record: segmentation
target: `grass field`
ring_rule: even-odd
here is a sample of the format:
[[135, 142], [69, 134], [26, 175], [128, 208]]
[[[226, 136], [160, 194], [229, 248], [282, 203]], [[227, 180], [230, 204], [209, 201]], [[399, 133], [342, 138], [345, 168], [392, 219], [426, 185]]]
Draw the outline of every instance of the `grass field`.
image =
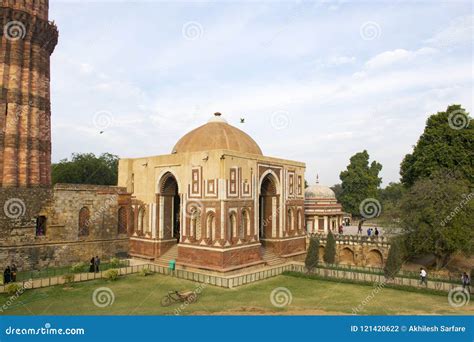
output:
[[[121, 278], [114, 282], [100, 280], [74, 284], [71, 289], [60, 286], [27, 291], [0, 313], [10, 315], [174, 315], [178, 313], [182, 315], [205, 315], [209, 314], [230, 315], [327, 315], [352, 314], [353, 309], [373, 293], [373, 287], [361, 285], [347, 284], [311, 279], [304, 279], [287, 276], [280, 276], [234, 289], [223, 289], [205, 284], [197, 303], [187, 305], [176, 304], [170, 307], [162, 307], [160, 303], [164, 295], [173, 290], [195, 290], [200, 284], [185, 280], [155, 274], [147, 277], [136, 275]], [[415, 293], [385, 288], [376, 294], [358, 313], [374, 315], [423, 314], [452, 315], [474, 315], [474, 306], [472, 302], [462, 308], [454, 308], [449, 305], [447, 296]], [[113, 291], [115, 299], [112, 305], [102, 308], [95, 306], [92, 299], [94, 291], [101, 287], [107, 287]], [[269, 298], [273, 290], [280, 287], [286, 288], [291, 292], [292, 300], [290, 304], [282, 308], [275, 307]], [[8, 295], [0, 295], [0, 309], [8, 300]]]

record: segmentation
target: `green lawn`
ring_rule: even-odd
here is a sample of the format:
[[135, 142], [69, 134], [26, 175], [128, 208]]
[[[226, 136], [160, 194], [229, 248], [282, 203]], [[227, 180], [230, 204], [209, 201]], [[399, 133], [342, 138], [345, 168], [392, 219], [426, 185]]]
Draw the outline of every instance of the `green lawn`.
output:
[[[246, 315], [272, 314], [309, 315], [351, 314], [353, 307], [357, 306], [372, 293], [373, 287], [283, 276], [270, 279], [234, 289], [224, 289], [205, 284], [201, 293], [198, 302], [181, 308], [180, 314], [185, 315], [225, 314]], [[165, 308], [159, 305], [163, 296], [172, 290], [195, 290], [200, 284], [185, 280], [155, 274], [147, 277], [136, 275], [123, 277], [114, 282], [99, 280], [75, 284], [71, 289], [60, 286], [27, 291], [11, 305], [0, 314], [17, 315], [174, 315], [180, 304]], [[381, 315], [396, 314], [437, 314], [442, 315], [453, 314], [474, 315], [474, 303], [459, 308], [453, 308], [448, 303], [447, 296], [415, 293], [391, 289], [382, 289], [364, 308], [361, 314]], [[92, 300], [93, 291], [100, 287], [108, 287], [114, 292], [115, 300], [113, 304], [104, 308], [96, 307]], [[291, 304], [283, 308], [275, 308], [270, 301], [270, 293], [277, 287], [284, 287], [290, 290], [292, 297]], [[0, 295], [0, 307], [8, 301], [8, 295]]]

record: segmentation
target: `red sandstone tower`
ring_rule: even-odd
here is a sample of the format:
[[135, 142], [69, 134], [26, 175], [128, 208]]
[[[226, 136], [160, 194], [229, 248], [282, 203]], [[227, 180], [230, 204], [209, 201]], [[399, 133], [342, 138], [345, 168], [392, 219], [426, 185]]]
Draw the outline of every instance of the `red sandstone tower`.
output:
[[1, 0], [0, 9], [0, 170], [0, 187], [50, 187], [51, 177], [51, 134], [50, 117], [51, 113], [50, 98], [50, 57], [58, 41], [58, 32], [56, 26], [48, 20], [48, 12], [49, 0]]

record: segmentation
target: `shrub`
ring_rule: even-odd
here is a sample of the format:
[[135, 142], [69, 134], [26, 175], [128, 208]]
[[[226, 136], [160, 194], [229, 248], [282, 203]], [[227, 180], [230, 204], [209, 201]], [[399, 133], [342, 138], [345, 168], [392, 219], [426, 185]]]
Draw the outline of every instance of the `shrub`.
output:
[[384, 274], [386, 278], [393, 279], [397, 275], [401, 268], [403, 264], [403, 257], [400, 242], [395, 240], [392, 244], [389, 251], [388, 256], [384, 270]]
[[142, 276], [148, 276], [154, 273], [152, 271], [149, 267], [144, 267], [144, 268], [140, 270], [139, 274]]
[[14, 295], [16, 294], [21, 295], [24, 291], [23, 292], [23, 288], [20, 284], [16, 283], [9, 283], [11, 284], [6, 285], [5, 289], [7, 294], [10, 295]]
[[110, 266], [113, 268], [117, 268], [121, 266], [121, 260], [115, 257], [110, 260]]
[[71, 269], [70, 269], [72, 273], [78, 273], [87, 272], [88, 267], [87, 266], [84, 262], [80, 262], [73, 265], [72, 265]]
[[323, 259], [324, 259], [325, 263], [329, 264], [333, 264], [335, 263], [336, 255], [336, 242], [334, 236], [331, 231], [328, 232], [326, 245], [325, 247]]
[[305, 261], [305, 265], [309, 272], [311, 272], [317, 267], [319, 259], [319, 241], [317, 238], [311, 237], [310, 242], [307, 253]]
[[111, 281], [116, 281], [118, 279], [119, 275], [119, 271], [116, 269], [110, 269], [104, 273], [104, 278]]
[[64, 283], [66, 285], [68, 285], [74, 282], [74, 274], [70, 273], [63, 275]]

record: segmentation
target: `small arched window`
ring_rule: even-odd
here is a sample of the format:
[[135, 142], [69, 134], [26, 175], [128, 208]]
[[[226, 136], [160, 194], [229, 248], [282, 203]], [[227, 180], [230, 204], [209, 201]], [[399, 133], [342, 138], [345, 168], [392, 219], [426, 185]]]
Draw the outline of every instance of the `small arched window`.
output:
[[248, 211], [244, 209], [241, 214], [241, 222], [239, 232], [239, 238], [243, 240], [244, 239], [245, 239], [246, 234], [249, 235], [250, 235], [250, 231], [249, 218]]
[[287, 216], [287, 229], [290, 231], [294, 229], [294, 218], [293, 211], [292, 209], [288, 209]]
[[125, 207], [120, 207], [118, 211], [118, 234], [126, 234], [127, 232], [127, 211]]
[[201, 225], [201, 217], [199, 209], [195, 207], [194, 207], [190, 209], [191, 215], [191, 235], [193, 235], [193, 233], [196, 240], [200, 240], [202, 238]]
[[236, 232], [237, 221], [235, 212], [232, 212], [229, 217], [229, 226], [228, 237], [227, 237], [229, 241], [232, 241], [232, 238], [235, 236]]
[[302, 211], [300, 210], [298, 210], [297, 217], [297, 230], [299, 230], [303, 229], [303, 218]]
[[215, 216], [213, 212], [211, 212], [208, 214], [207, 221], [207, 238], [214, 240], [215, 232]]
[[138, 231], [142, 232], [143, 234], [145, 227], [145, 217], [146, 211], [144, 206], [141, 206], [138, 213]]
[[79, 236], [87, 236], [89, 235], [90, 217], [90, 212], [88, 208], [84, 207], [80, 209], [79, 214], [79, 221], [78, 225], [79, 231]]
[[45, 236], [46, 234], [46, 224], [47, 220], [46, 216], [38, 216], [36, 220], [36, 236]]

